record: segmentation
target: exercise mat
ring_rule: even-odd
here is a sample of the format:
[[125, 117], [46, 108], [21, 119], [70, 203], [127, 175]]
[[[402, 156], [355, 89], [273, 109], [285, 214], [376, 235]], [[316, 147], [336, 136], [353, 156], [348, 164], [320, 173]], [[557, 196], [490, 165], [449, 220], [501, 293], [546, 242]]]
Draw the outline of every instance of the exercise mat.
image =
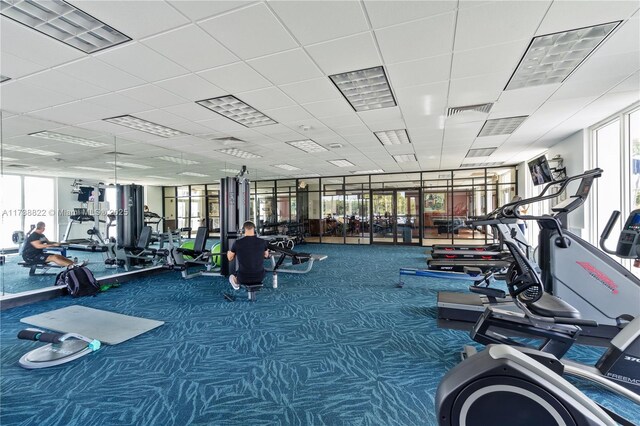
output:
[[71, 306], [36, 315], [22, 318], [20, 322], [49, 330], [65, 333], [71, 332], [95, 339], [107, 345], [115, 345], [147, 332], [164, 324], [164, 322], [110, 312], [76, 305]]

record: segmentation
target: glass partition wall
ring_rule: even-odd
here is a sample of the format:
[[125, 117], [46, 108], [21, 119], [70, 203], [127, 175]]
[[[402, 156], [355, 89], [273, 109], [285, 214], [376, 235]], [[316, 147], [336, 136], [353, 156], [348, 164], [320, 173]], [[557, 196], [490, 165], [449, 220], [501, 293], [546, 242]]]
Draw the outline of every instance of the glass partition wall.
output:
[[[425, 172], [258, 181], [251, 183], [251, 212], [261, 235], [303, 235], [306, 242], [338, 244], [368, 244], [425, 245], [444, 243], [484, 244], [493, 240], [490, 230], [485, 227], [475, 227], [468, 224], [469, 218], [485, 214], [515, 197], [516, 175], [514, 167]], [[217, 235], [219, 224], [218, 197], [219, 184], [165, 187], [165, 208], [174, 208], [179, 223], [190, 223], [194, 229], [208, 217], [209, 229]], [[206, 190], [206, 204], [203, 198]]]

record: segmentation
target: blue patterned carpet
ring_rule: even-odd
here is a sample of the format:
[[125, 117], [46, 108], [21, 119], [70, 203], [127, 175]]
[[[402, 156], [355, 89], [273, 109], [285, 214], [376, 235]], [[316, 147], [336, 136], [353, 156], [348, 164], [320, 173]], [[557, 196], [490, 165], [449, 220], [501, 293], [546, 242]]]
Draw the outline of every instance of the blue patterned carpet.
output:
[[[390, 247], [307, 245], [300, 249], [330, 256], [306, 275], [279, 275], [279, 288], [264, 287], [253, 304], [241, 297], [234, 303], [226, 302], [221, 294], [231, 288], [222, 278], [200, 278], [183, 281], [176, 272], [129, 283], [92, 298], [64, 298], [1, 312], [1, 400], [0, 424], [5, 425], [397, 425], [436, 424], [433, 405], [435, 390], [444, 372], [458, 363], [460, 347], [470, 341], [466, 332], [440, 329], [436, 327], [436, 291], [465, 288], [465, 283], [404, 276], [405, 288], [395, 288], [399, 267], [424, 267], [424, 247]], [[70, 364], [39, 371], [26, 371], [17, 365], [18, 358], [36, 345], [15, 339], [23, 317], [56, 309], [75, 303], [119, 313], [166, 321], [166, 325], [117, 346], [109, 346]], [[594, 399], [639, 422], [640, 416], [625, 400], [581, 385]], [[572, 348], [571, 357], [593, 362], [603, 350], [586, 347]]]

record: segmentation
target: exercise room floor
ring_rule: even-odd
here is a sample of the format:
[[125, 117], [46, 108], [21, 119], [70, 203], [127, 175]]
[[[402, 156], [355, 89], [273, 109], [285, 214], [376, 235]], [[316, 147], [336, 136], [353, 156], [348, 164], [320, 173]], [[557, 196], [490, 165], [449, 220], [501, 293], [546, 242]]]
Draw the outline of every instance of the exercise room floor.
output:
[[[233, 304], [224, 300], [222, 293], [231, 289], [226, 279], [215, 277], [182, 280], [177, 272], [126, 283], [95, 297], [73, 299], [66, 297], [1, 312], [0, 358], [1, 425], [338, 425], [435, 425], [434, 394], [444, 373], [459, 362], [460, 347], [471, 342], [467, 332], [436, 327], [436, 295], [438, 290], [465, 290], [466, 283], [404, 276], [405, 288], [396, 288], [399, 267], [424, 267], [424, 247], [304, 245], [297, 249], [330, 256], [305, 275], [280, 274], [278, 289], [271, 289], [269, 276], [255, 304], [240, 297]], [[16, 339], [17, 332], [26, 326], [18, 321], [22, 318], [75, 304], [167, 322], [164, 326], [116, 346], [108, 346], [67, 365], [41, 370], [26, 371], [17, 365], [18, 358], [38, 344]], [[640, 416], [636, 406], [621, 398], [576, 381], [590, 397], [638, 423]], [[570, 351], [570, 358], [593, 363], [603, 350], [579, 345]]]

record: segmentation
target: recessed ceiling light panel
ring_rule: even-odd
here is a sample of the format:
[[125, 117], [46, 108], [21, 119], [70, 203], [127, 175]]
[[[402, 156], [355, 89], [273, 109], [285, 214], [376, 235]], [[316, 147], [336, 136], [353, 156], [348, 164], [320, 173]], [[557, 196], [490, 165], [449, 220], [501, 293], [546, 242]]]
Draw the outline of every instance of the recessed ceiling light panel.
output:
[[617, 27], [621, 21], [604, 24], [562, 32], [534, 37], [504, 90], [510, 90], [539, 85], [559, 83], [565, 80], [611, 33]]
[[398, 145], [411, 143], [407, 131], [404, 129], [400, 129], [396, 130], [393, 130], [374, 132], [375, 135], [381, 143], [381, 144], [386, 146], [393, 145]]
[[207, 177], [210, 175], [194, 172], [180, 172], [182, 173], [178, 173], [178, 175], [188, 176], [197, 177]]
[[411, 162], [413, 162], [417, 161], [415, 154], [404, 154], [400, 155], [393, 155], [394, 160], [398, 163]]
[[230, 95], [220, 97], [197, 101], [196, 103], [240, 124], [249, 127], [256, 127], [278, 123], [254, 108], [236, 98], [235, 96]]
[[484, 124], [477, 137], [489, 136], [504, 135], [508, 135], [513, 133], [529, 116], [520, 116], [518, 117], [511, 117], [487, 120]]
[[239, 170], [235, 169], [223, 169], [219, 170], [225, 173], [230, 173], [235, 174], [239, 173]]
[[273, 167], [275, 167], [286, 170], [292, 171], [296, 170], [300, 170], [299, 168], [288, 164], [280, 164], [276, 165], [273, 165]]
[[365, 111], [382, 108], [393, 107], [397, 105], [392, 93], [383, 67], [380, 66], [371, 68], [343, 73], [329, 76], [332, 81], [349, 102], [356, 112]]
[[384, 173], [384, 170], [382, 169], [375, 169], [371, 170], [355, 171], [352, 172], [352, 174], [371, 174]]
[[309, 140], [303, 140], [297, 141], [287, 142], [287, 144], [304, 151], [308, 153], [315, 153], [328, 151], [326, 148], [318, 144], [312, 140], [308, 139]]
[[58, 156], [61, 154], [54, 152], [26, 147], [7, 144], [3, 144], [2, 149], [7, 151], [22, 152], [24, 153], [44, 156]]
[[[86, 170], [90, 171], [103, 172], [113, 172], [114, 168], [110, 168], [106, 169], [107, 168], [101, 168], [86, 166], [72, 166], [73, 169]], [[115, 169], [119, 170], [122, 168], [118, 167]]]
[[466, 155], [465, 157], [467, 158], [476, 157], [487, 157], [494, 153], [495, 152], [497, 148], [495, 147], [489, 147], [491, 148], [486, 148], [470, 149]]
[[199, 164], [199, 162], [197, 161], [171, 156], [159, 156], [154, 158], [183, 165], [190, 165]]
[[500, 166], [504, 164], [504, 162], [489, 162], [487, 163], [463, 163], [459, 166], [462, 167], [466, 167], [464, 168], [471, 167], [491, 167]]
[[177, 136], [186, 135], [186, 133], [164, 126], [154, 123], [129, 115], [125, 115], [121, 116], [109, 118], [102, 120], [115, 124], [152, 134], [167, 138]]
[[86, 53], [93, 53], [132, 40], [125, 35], [72, 5], [62, 0], [46, 1], [40, 1], [26, 0], [22, 1], [10, 0], [0, 0], [1, 14], [28, 27], [36, 30]]
[[91, 147], [99, 147], [108, 146], [108, 144], [87, 139], [70, 135], [63, 134], [55, 132], [45, 131], [38, 132], [29, 134], [31, 136], [40, 138], [53, 140], [61, 142], [84, 146]]
[[336, 160], [329, 160], [330, 163], [338, 167], [351, 167], [355, 166], [354, 164], [345, 159], [340, 159]]
[[150, 175], [145, 177], [149, 178], [165, 180], [169, 180], [172, 178], [167, 177], [152, 175]]
[[259, 155], [248, 152], [234, 148], [225, 148], [227, 149], [218, 150], [218, 152], [237, 157], [245, 159], [252, 159], [261, 158], [261, 156]]
[[135, 163], [122, 162], [118, 161], [118, 162], [113, 161], [109, 161], [105, 163], [108, 164], [114, 165], [131, 168], [142, 169], [148, 169], [153, 168], [150, 166], [142, 165]]

